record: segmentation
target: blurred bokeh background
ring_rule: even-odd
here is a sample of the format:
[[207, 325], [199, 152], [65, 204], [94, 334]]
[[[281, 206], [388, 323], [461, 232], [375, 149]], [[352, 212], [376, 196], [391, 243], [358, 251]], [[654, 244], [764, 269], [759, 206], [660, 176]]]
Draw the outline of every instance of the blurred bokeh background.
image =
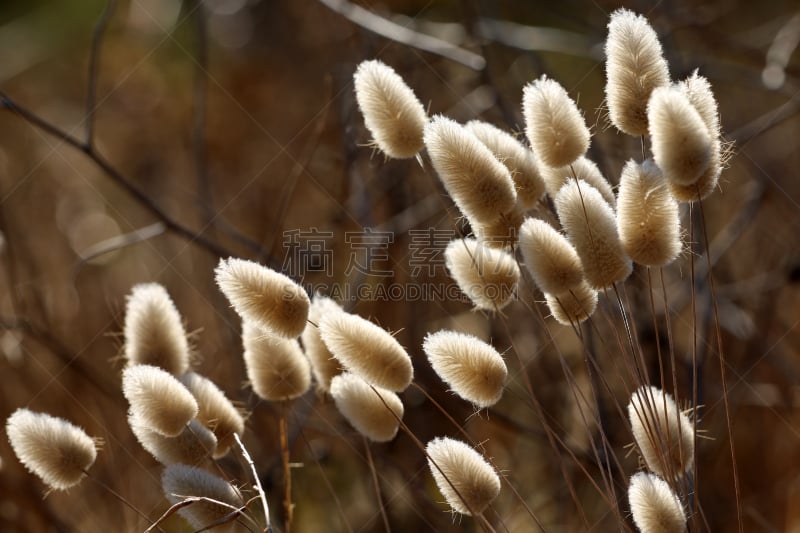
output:
[[[354, 99], [351, 74], [362, 59], [378, 58], [397, 69], [430, 111], [465, 121], [479, 117], [516, 133], [524, 129], [520, 106], [523, 85], [544, 74], [557, 79], [575, 97], [594, 133], [590, 155], [614, 184], [626, 158], [641, 156], [641, 143], [609, 127], [604, 108], [603, 44], [609, 13], [621, 5], [645, 13], [661, 37], [673, 79], [683, 79], [696, 68], [713, 83], [727, 140], [735, 141], [735, 156], [702, 211], [712, 251], [745, 531], [800, 531], [800, 116], [800, 6], [794, 1], [635, 2], [564, 0], [558, 2], [390, 0], [357, 2], [364, 10], [340, 0], [134, 0], [117, 2], [99, 41], [95, 74], [89, 75], [93, 34], [107, 3], [100, 0], [4, 0], [0, 5], [0, 89], [7, 99], [0, 120], [0, 420], [21, 406], [68, 418], [105, 442], [92, 473], [154, 519], [168, 507], [160, 488], [160, 467], [139, 447], [126, 423], [126, 403], [119, 389], [121, 330], [126, 295], [135, 283], [157, 280], [169, 290], [191, 331], [197, 367], [251, 412], [245, 439], [270, 497], [277, 531], [282, 529], [282, 486], [276, 406], [258, 401], [244, 383], [239, 321], [213, 283], [213, 269], [222, 255], [250, 258], [290, 273], [308, 285], [385, 287], [449, 282], [434, 243], [426, 256], [436, 268], [415, 270], [415, 249], [426, 232], [466, 231], [427, 162], [387, 160], [373, 151]], [[619, 530], [615, 516], [584, 474], [600, 476], [560, 360], [575, 372], [575, 386], [588, 388], [581, 346], [572, 331], [540, 320], [540, 294], [524, 292], [503, 316], [485, 317], [460, 300], [360, 297], [342, 304], [394, 332], [413, 357], [418, 382], [485, 447], [548, 531], [587, 530], [569, 495], [563, 472], [570, 476], [593, 531]], [[290, 420], [296, 531], [384, 531], [362, 440], [337, 414], [330, 400], [312, 391], [294, 403]], [[697, 230], [691, 251], [665, 275], [672, 310], [678, 382], [689, 392], [693, 322], [698, 330], [701, 419], [698, 483], [704, 530], [735, 531], [736, 504], [709, 285], [704, 281], [706, 243]], [[143, 531], [147, 524], [89, 479], [68, 493], [50, 493], [16, 461], [4, 436], [0, 441], [0, 531]], [[490, 339], [508, 357], [511, 379], [504, 399], [488, 412], [475, 415], [471, 407], [450, 394], [428, 366], [420, 347], [426, 331], [456, 327]], [[371, 448], [392, 531], [476, 530], [473, 520], [450, 517], [430, 476], [424, 458], [407, 435]], [[411, 389], [404, 396], [407, 424], [422, 441], [458, 431], [422, 394]], [[666, 335], [653, 329], [646, 294], [646, 271], [637, 271], [627, 285], [641, 346], [649, 357]], [[506, 487], [488, 517], [501, 531], [535, 531], [535, 523]], [[636, 458], [624, 449], [631, 440], [615, 406], [627, 403], [625, 395], [608, 395], [609, 437], [628, 474], [636, 471]], [[574, 453], [553, 452], [527, 394], [521, 362], [553, 426]], [[324, 240], [325, 268], [307, 259], [318, 248], [295, 248], [293, 239], [315, 236]], [[392, 236], [370, 249], [352, 245], [365, 228]], [[248, 472], [234, 457], [221, 462], [236, 480], [246, 484]], [[75, 140], [31, 125], [9, 101]], [[690, 254], [700, 272], [695, 288], [697, 320], [691, 318]], [[600, 363], [613, 375], [613, 348], [598, 342]], [[380, 30], [413, 41], [404, 44], [356, 24], [378, 22]], [[189, 531], [175, 516], [163, 524], [166, 531]], [[371, 272], [348, 267], [372, 258]], [[435, 37], [439, 52], [429, 51], [423, 35]], [[87, 93], [95, 93], [91, 120], [87, 120]], [[92, 146], [86, 145], [88, 123], [93, 123]]]

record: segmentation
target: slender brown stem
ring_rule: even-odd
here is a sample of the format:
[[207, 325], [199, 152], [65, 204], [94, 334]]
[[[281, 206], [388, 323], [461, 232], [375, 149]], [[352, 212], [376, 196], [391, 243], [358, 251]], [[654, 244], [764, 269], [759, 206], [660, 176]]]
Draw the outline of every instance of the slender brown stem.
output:
[[371, 450], [370, 444], [366, 438], [362, 436], [368, 464], [373, 482], [379, 507], [385, 530], [387, 533], [391, 531], [390, 524], [386, 512], [383, 500], [379, 481]]
[[[132, 510], [150, 525], [152, 525], [153, 521], [120, 494], [108, 485], [99, 479], [93, 476], [88, 471], [82, 470], [88, 479], [97, 484], [123, 504]], [[162, 529], [159, 526], [158, 530], [164, 533]]]
[[290, 457], [288, 440], [287, 417], [288, 406], [286, 400], [282, 400], [281, 404], [279, 422], [280, 440], [284, 480], [284, 489], [285, 533], [291, 533], [293, 507], [291, 496], [291, 476]]

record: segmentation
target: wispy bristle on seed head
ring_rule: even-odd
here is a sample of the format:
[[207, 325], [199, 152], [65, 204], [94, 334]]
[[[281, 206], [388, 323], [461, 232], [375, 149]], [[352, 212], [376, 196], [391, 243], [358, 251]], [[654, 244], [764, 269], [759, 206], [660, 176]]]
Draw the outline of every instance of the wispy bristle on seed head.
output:
[[488, 223], [498, 218], [503, 213], [512, 209], [517, 199], [515, 188], [509, 171], [476, 136], [463, 126], [448, 118], [440, 115], [433, 117], [425, 127], [424, 136], [425, 145], [434, 167], [449, 194], [462, 213], [470, 219]]
[[526, 126], [526, 133], [536, 157], [546, 165], [552, 167], [562, 167], [570, 164], [587, 151], [590, 143], [590, 133], [577, 106], [560, 84], [554, 80], [542, 77], [526, 86], [523, 92], [523, 110]]
[[130, 404], [130, 410], [140, 423], [163, 435], [173, 437], [179, 435], [184, 428], [198, 414], [198, 404], [187, 388], [176, 378], [164, 370], [150, 365], [136, 365], [125, 368], [122, 377], [122, 386], [123, 394]]
[[548, 194], [553, 200], [565, 183], [579, 179], [588, 183], [600, 192], [610, 206], [616, 207], [616, 199], [611, 185], [602, 174], [596, 163], [583, 156], [581, 156], [571, 164], [564, 167], [554, 168], [542, 166], [542, 174], [544, 177]]
[[425, 109], [413, 91], [393, 69], [377, 59], [361, 62], [354, 74], [354, 83], [357, 102], [365, 121], [366, 126], [372, 135], [377, 146], [389, 157], [402, 159], [416, 156], [423, 146], [423, 129], [427, 120]]
[[242, 319], [254, 322], [270, 333], [285, 338], [297, 338], [306, 326], [310, 301], [304, 289], [287, 276], [254, 262], [240, 259], [221, 259], [215, 270], [216, 281], [219, 287]]
[[617, 229], [614, 211], [595, 188], [583, 181], [572, 181], [564, 185], [556, 197], [555, 203], [558, 216], [569, 240], [575, 248], [581, 260], [586, 280], [591, 287], [600, 290], [627, 278], [632, 270], [632, 263], [622, 246]]
[[310, 388], [311, 376], [310, 365], [297, 340], [273, 336], [253, 322], [245, 320], [242, 327], [242, 337], [244, 349], [243, 355], [248, 379], [254, 391], [260, 398], [271, 401], [279, 401], [292, 399], [302, 395]]
[[386, 442], [392, 440], [397, 433], [399, 426], [399, 419], [403, 418], [404, 410], [402, 402], [398, 396], [393, 392], [378, 386], [371, 386], [362, 378], [349, 372], [345, 372], [334, 377], [331, 382], [330, 391], [338, 410], [357, 431], [374, 442]]
[[95, 461], [97, 452], [95, 441], [80, 428], [61, 418], [20, 408], [10, 415], [6, 423], [6, 432], [11, 446], [15, 454], [26, 469], [40, 478], [51, 488], [57, 490], [66, 490], [78, 484]]
[[606, 88], [606, 98], [611, 122], [620, 130], [630, 135], [640, 136], [648, 134], [648, 123], [647, 108], [649, 97], [655, 88], [669, 85], [669, 71], [658, 37], [646, 18], [625, 9], [618, 9], [612, 13], [608, 27], [609, 31], [605, 47], [607, 83]]
[[510, 303], [514, 297], [520, 274], [519, 268], [513, 256], [507, 252], [485, 246], [471, 238], [452, 240], [445, 249], [445, 260], [447, 269], [460, 288], [478, 309], [489, 311], [500, 310]]
[[519, 202], [523, 208], [533, 208], [544, 193], [544, 183], [533, 153], [516, 138], [512, 135], [488, 123], [474, 119], [465, 125], [509, 170], [515, 186]]
[[472, 335], [445, 330], [427, 335], [423, 344], [423, 348], [433, 369], [450, 387], [457, 395], [481, 408], [491, 407], [501, 398], [507, 374], [507, 368], [503, 359], [493, 346]]
[[655, 387], [648, 386], [639, 388], [632, 396], [628, 406], [628, 414], [636, 444], [648, 468], [666, 479], [675, 479], [692, 468], [694, 451], [694, 426], [687, 416], [679, 410], [672, 396]]
[[519, 247], [525, 265], [537, 286], [545, 293], [559, 294], [567, 291], [583, 282], [584, 277], [583, 268], [579, 257], [575, 249], [563, 235], [547, 223], [539, 219], [529, 218], [521, 225], [519, 239]]
[[500, 481], [496, 472], [480, 454], [470, 446], [462, 441], [446, 437], [432, 439], [426, 446], [429, 467], [439, 489], [452, 509], [456, 512], [467, 515], [482, 513], [498, 495], [500, 490]]
[[648, 119], [654, 159], [667, 180], [682, 185], [690, 185], [696, 182], [709, 167], [713, 138], [700, 114], [691, 103], [685, 93], [676, 87], [659, 87], [653, 91], [648, 106]]
[[369, 383], [392, 391], [399, 392], [407, 388], [413, 379], [413, 369], [410, 356], [394, 337], [381, 327], [359, 316], [341, 311], [329, 313], [323, 316], [319, 326], [321, 338], [330, 351], [346, 370], [361, 377]]
[[213, 381], [199, 374], [191, 372], [181, 376], [180, 380], [192, 394], [197, 402], [199, 409], [197, 419], [213, 432], [218, 442], [214, 450], [213, 458], [218, 458], [226, 455], [235, 442], [234, 434], [242, 435], [244, 431], [244, 419], [241, 413]]
[[124, 355], [130, 365], [147, 364], [160, 367], [174, 375], [180, 375], [189, 369], [190, 351], [186, 333], [179, 313], [165, 288], [158, 283], [148, 283], [134, 286], [127, 298], [124, 325]]
[[129, 425], [140, 444], [149, 453], [159, 462], [164, 465], [179, 463], [190, 465], [197, 465], [211, 457], [215, 450], [217, 444], [217, 440], [213, 432], [207, 428], [197, 420], [192, 420], [177, 437], [166, 437], [150, 429], [146, 425], [139, 422], [134, 415], [129, 415]]
[[681, 503], [666, 481], [653, 474], [638, 472], [631, 477], [628, 492], [628, 499], [634, 522], [641, 533], [682, 533], [686, 531], [686, 524], [687, 518]]
[[342, 366], [329, 350], [321, 338], [318, 326], [325, 315], [342, 311], [342, 307], [330, 298], [317, 294], [313, 297], [309, 313], [309, 321], [301, 337], [305, 352], [309, 359], [317, 387], [320, 391], [328, 391], [332, 378], [342, 372]]
[[631, 159], [624, 165], [620, 181], [617, 216], [619, 232], [623, 247], [628, 255], [639, 264], [655, 267], [665, 266], [676, 259], [682, 248], [680, 233], [680, 221], [678, 205], [671, 194], [659, 168], [650, 160], [638, 164]]
[[[178, 513], [186, 519], [196, 529], [202, 529], [208, 526], [232, 513], [231, 506], [238, 509], [244, 506], [242, 497], [234, 486], [223, 479], [200, 468], [181, 464], [173, 464], [166, 467], [162, 475], [162, 488], [168, 500], [173, 504], [179, 503], [189, 497], [202, 497], [208, 499], [196, 501], [179, 509]], [[208, 500], [213, 500], [227, 505], [221, 505]], [[232, 529], [229, 524], [226, 529]]]
[[552, 315], [561, 325], [570, 326], [574, 326], [589, 318], [594, 312], [597, 306], [598, 300], [598, 293], [585, 282], [582, 283], [562, 293], [556, 294], [545, 293], [546, 304]]

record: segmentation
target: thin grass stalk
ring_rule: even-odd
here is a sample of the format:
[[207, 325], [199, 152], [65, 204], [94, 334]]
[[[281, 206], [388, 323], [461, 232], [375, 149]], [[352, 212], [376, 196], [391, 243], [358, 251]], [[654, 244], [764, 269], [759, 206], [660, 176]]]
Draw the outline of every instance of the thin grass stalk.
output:
[[364, 446], [368, 464], [376, 495], [377, 501], [384, 527], [384, 529], [387, 533], [391, 532], [390, 524], [386, 512], [381, 489], [371, 450], [370, 444], [366, 437], [362, 435], [362, 439]]
[[269, 508], [265, 493], [261, 484], [260, 479], [252, 459], [242, 442], [238, 434], [234, 432], [234, 438], [238, 446], [243, 457], [250, 467], [254, 480], [254, 485], [262, 504], [265, 517], [265, 527], [264, 531], [268, 533], [272, 532]]
[[[691, 298], [692, 336], [692, 404], [696, 420], [696, 416], [698, 405], [698, 364], [697, 360], [698, 348], [698, 337], [696, 305], [695, 267], [694, 254], [694, 202], [689, 202], [689, 214], [690, 270]], [[692, 484], [693, 502], [693, 509], [699, 508], [698, 478], [697, 465], [698, 462], [697, 452], [694, 457]], [[698, 516], [696, 512], [692, 512], [693, 518], [693, 527], [695, 531], [699, 531], [698, 526]], [[695, 450], [697, 449], [697, 431], [695, 425], [693, 438]]]
[[287, 400], [280, 401], [279, 428], [281, 452], [284, 482], [284, 500], [285, 522], [284, 527], [286, 533], [291, 533], [293, 507], [291, 496], [291, 476], [290, 455], [288, 440], [287, 413], [288, 408], [287, 404]]
[[83, 472], [86, 477], [98, 485], [127, 507], [134, 511], [138, 515], [146, 521], [151, 528], [156, 527], [161, 533], [165, 532], [159, 527], [146, 515], [115, 490], [105, 483], [92, 475], [86, 470], [84, 468]]
[[[714, 322], [720, 368], [720, 372], [728, 435], [730, 446], [736, 503], [738, 529], [739, 533], [743, 533], [743, 522], [741, 492], [737, 466], [730, 410], [722, 337], [719, 318], [719, 313], [716, 292], [715, 280], [712, 271], [711, 254], [705, 220], [702, 200], [700, 200], [698, 190], [698, 202], [700, 217], [700, 224], [703, 232], [707, 263], [707, 276], [709, 284], [714, 315]], [[695, 428], [695, 440], [697, 432]]]

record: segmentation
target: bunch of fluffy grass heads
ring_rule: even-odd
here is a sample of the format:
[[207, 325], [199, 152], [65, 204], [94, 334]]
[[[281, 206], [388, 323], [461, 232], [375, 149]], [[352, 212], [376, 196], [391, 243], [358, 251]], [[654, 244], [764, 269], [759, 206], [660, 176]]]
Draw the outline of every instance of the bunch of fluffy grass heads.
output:
[[[482, 328], [463, 332], [429, 326], [428, 334], [409, 349], [373, 320], [351, 313], [324, 294], [313, 297], [285, 274], [241, 258], [222, 259], [214, 274], [217, 284], [241, 320], [241, 353], [250, 389], [259, 401], [277, 403], [284, 496], [283, 531], [291, 531], [294, 508], [290, 471], [289, 412], [294, 402], [306, 402], [314, 384], [319, 400], [335, 407], [355, 435], [361, 435], [375, 483], [375, 497], [387, 529], [390, 523], [371, 449], [404, 437], [417, 447], [419, 462], [429, 465], [431, 498], [484, 531], [548, 529], [548, 508], [530, 495], [543, 488], [512, 474], [519, 459], [498, 437], [457, 419], [417, 382], [415, 369], [427, 364], [451, 394], [480, 417], [496, 407], [522, 398], [520, 412], [533, 416], [563, 478], [561, 497], [574, 503], [577, 520], [588, 529], [597, 514], [613, 516], [620, 528], [647, 532], [701, 530], [704, 517], [697, 495], [697, 359], [693, 352], [691, 388], [678, 383], [664, 270], [680, 260], [685, 241], [695, 239], [693, 225], [686, 236], [680, 211], [702, 210], [702, 200], [715, 191], [726, 158], [716, 104], [709, 82], [698, 73], [673, 83], [656, 34], [645, 18], [622, 9], [612, 14], [607, 43], [607, 103], [611, 123], [623, 133], [641, 138], [642, 151], [606, 178], [588, 154], [592, 135], [570, 91], [546, 75], [530, 83], [522, 92], [525, 139], [477, 120], [464, 125], [440, 114], [430, 119], [413, 91], [393, 69], [374, 59], [360, 65], [355, 76], [356, 98], [375, 145], [391, 159], [424, 158], [469, 228], [441, 250], [448, 271], [482, 322], [502, 327], [517, 319], [539, 329], [556, 348], [564, 337], [580, 350], [590, 386], [580, 387], [581, 369], [558, 352], [568, 402], [576, 408], [585, 446], [573, 445], [558, 419], [542, 409], [539, 376], [528, 373], [526, 357], [514, 343], [501, 346]], [[171, 507], [149, 527], [153, 529], [178, 512], [196, 529], [270, 528], [270, 515], [258, 472], [241, 440], [246, 428], [243, 413], [210, 378], [196, 374], [183, 320], [163, 287], [153, 283], [133, 287], [126, 309], [122, 391], [130, 405], [129, 422], [134, 436], [163, 468], [162, 487]], [[21, 409], [8, 418], [6, 433], [20, 461], [54, 490], [76, 487], [96, 458], [95, 442], [74, 425]], [[402, 418], [424, 401], [449, 421], [424, 443]], [[649, 314], [655, 329], [668, 331], [669, 349], [648, 353], [638, 337], [636, 313]], [[241, 472], [230, 473], [221, 460], [234, 449], [252, 469], [252, 483], [241, 484]], [[618, 427], [624, 427], [638, 464], [620, 455]], [[633, 277], [645, 281], [645, 302], [642, 306], [627, 293]], [[602, 513], [583, 506], [580, 492], [588, 487], [602, 503]], [[673, 397], [690, 401], [689, 417], [679, 409]], [[254, 499], [263, 505], [263, 517], [252, 506]], [[510, 496], [498, 504], [504, 483]], [[688, 268], [694, 281], [695, 265], [692, 257]], [[627, 508], [620, 493], [627, 486]], [[513, 508], [513, 521], [502, 513]], [[509, 238], [496, 241], [506, 228]]]

